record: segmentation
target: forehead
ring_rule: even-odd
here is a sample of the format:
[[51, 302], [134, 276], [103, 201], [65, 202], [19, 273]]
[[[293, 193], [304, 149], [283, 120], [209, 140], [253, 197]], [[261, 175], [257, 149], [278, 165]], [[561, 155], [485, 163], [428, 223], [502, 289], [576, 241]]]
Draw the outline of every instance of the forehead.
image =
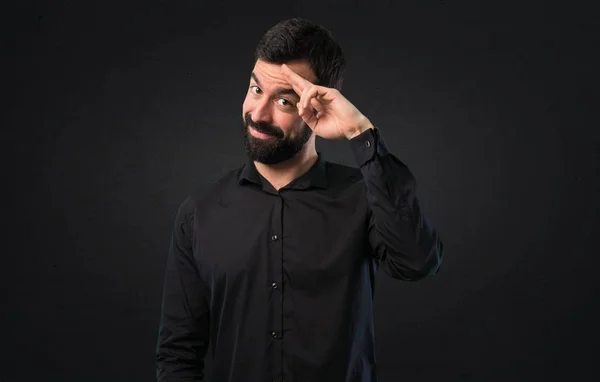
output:
[[[257, 60], [252, 72], [257, 78], [263, 87], [272, 86], [285, 86], [289, 87], [290, 85], [287, 80], [281, 69], [281, 65], [277, 64], [269, 63], [259, 59]], [[301, 61], [293, 61], [286, 63], [292, 70], [304, 78], [314, 83], [316, 81], [316, 77], [308, 61], [303, 60]]]

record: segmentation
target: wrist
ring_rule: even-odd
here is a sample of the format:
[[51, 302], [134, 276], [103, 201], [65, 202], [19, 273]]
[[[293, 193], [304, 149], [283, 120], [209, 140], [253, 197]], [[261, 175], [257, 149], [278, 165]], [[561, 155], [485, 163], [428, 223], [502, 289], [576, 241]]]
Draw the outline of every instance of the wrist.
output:
[[354, 138], [363, 133], [369, 129], [373, 129], [374, 127], [373, 125], [367, 117], [363, 115], [355, 128], [350, 130], [349, 134], [346, 136], [349, 140]]

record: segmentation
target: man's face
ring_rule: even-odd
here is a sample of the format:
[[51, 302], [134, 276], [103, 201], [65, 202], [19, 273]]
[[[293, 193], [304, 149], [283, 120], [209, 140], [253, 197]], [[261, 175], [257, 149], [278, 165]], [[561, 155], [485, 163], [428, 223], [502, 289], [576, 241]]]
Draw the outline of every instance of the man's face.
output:
[[[294, 91], [281, 70], [281, 66], [257, 60], [251, 75], [249, 86], [243, 105], [243, 123], [246, 153], [254, 160], [266, 164], [275, 164], [290, 159], [301, 150], [312, 135], [312, 131], [304, 122], [298, 114], [296, 105], [299, 101], [299, 97]], [[314, 83], [316, 78], [307, 61], [295, 61], [286, 64], [293, 70], [301, 76]]]

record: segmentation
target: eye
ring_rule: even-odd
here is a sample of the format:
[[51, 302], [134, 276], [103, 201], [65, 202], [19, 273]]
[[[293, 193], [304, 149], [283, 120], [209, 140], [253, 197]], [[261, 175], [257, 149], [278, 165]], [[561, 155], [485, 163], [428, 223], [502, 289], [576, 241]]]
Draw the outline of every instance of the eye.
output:
[[290, 107], [294, 105], [289, 101], [286, 99], [282, 98], [278, 100], [279, 104], [284, 107]]
[[258, 86], [256, 86], [252, 85], [251, 87], [250, 85], [250, 91], [255, 94], [260, 94], [261, 90]]

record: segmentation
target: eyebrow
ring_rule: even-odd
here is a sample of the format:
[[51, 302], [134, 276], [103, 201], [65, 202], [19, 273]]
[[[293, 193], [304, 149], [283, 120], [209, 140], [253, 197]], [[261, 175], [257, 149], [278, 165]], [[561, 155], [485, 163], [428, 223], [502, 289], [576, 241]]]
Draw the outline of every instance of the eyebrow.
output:
[[[277, 87], [274, 92], [275, 94], [280, 95], [291, 95], [297, 98], [299, 98], [298, 94], [292, 89], [294, 88], [289, 88]], [[260, 80], [259, 82], [258, 78], [254, 72], [253, 73], [252, 71], [251, 76], [259, 87], [261, 87]]]

